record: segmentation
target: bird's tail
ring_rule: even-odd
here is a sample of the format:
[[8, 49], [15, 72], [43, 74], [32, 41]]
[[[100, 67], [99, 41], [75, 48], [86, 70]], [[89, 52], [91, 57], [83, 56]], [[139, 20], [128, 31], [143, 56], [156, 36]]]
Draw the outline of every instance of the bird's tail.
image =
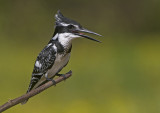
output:
[[[26, 94], [32, 90], [34, 85], [36, 84], [32, 84], [32, 78], [31, 81], [29, 85], [29, 87], [26, 93]], [[21, 105], [22, 105], [26, 104], [29, 99], [27, 99], [23, 101], [22, 100]]]
[[[22, 100], [21, 105], [22, 105], [26, 104], [29, 99], [27, 99], [23, 101]], [[30, 91], [28, 90], [27, 90], [26, 94]]]
[[28, 99], [22, 102], [21, 101], [21, 105], [23, 105], [27, 103]]

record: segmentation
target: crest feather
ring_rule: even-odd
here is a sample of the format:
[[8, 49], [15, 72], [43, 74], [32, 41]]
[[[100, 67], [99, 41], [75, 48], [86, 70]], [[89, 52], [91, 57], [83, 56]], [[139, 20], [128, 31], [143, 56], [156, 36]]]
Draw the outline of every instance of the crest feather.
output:
[[56, 15], [55, 16], [56, 21], [60, 22], [60, 20], [61, 22], [64, 17], [60, 11], [61, 10], [58, 10]]
[[56, 22], [56, 26], [62, 26], [71, 24], [81, 26], [78, 22], [75, 21], [65, 17], [63, 15], [60, 11], [61, 10], [58, 10], [56, 15], [55, 16]]

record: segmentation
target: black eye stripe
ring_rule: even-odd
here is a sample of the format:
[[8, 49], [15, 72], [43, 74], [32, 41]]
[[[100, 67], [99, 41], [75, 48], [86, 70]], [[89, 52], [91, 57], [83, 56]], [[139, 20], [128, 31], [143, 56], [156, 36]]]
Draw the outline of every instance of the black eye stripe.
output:
[[70, 29], [76, 28], [72, 25], [69, 25], [67, 27]]

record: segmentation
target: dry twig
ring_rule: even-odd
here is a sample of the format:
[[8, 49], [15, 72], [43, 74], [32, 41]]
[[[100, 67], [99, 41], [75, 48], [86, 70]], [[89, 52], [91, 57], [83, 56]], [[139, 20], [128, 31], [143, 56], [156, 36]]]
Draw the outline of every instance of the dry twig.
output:
[[54, 85], [52, 81], [50, 81], [39, 87], [33, 90], [28, 93], [16, 98], [12, 100], [10, 100], [1, 106], [0, 107], [0, 113], [18, 104], [24, 101], [25, 100], [30, 98], [36, 95], [50, 87], [57, 84], [58, 83], [64, 80], [65, 79], [69, 78], [72, 74], [72, 71], [70, 71], [64, 75], [66, 77], [57, 77], [59, 78], [55, 79], [55, 83]]

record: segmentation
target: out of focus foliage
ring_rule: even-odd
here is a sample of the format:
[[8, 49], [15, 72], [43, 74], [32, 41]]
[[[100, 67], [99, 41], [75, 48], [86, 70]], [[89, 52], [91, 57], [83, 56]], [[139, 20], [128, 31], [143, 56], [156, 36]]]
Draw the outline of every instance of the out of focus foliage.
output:
[[38, 54], [49, 41], [54, 31], [54, 16], [58, 9], [66, 16], [76, 20], [88, 29], [92, 30], [103, 35], [103, 37], [95, 37], [102, 41], [102, 43], [98, 43], [83, 39], [74, 39], [71, 59], [67, 67], [61, 72], [64, 73], [72, 69], [74, 75], [69, 79], [53, 88], [51, 88], [31, 99], [26, 105], [22, 106], [18, 105], [6, 111], [6, 113], [49, 113], [53, 112], [66, 113], [160, 113], [160, 107], [160, 47], [160, 0], [104, 0], [65, 0], [34, 0], [30, 1], [26, 0], [1, 0], [0, 3], [0, 80], [0, 104], [2, 104], [10, 99], [12, 99], [25, 93], [28, 87], [35, 59]]

